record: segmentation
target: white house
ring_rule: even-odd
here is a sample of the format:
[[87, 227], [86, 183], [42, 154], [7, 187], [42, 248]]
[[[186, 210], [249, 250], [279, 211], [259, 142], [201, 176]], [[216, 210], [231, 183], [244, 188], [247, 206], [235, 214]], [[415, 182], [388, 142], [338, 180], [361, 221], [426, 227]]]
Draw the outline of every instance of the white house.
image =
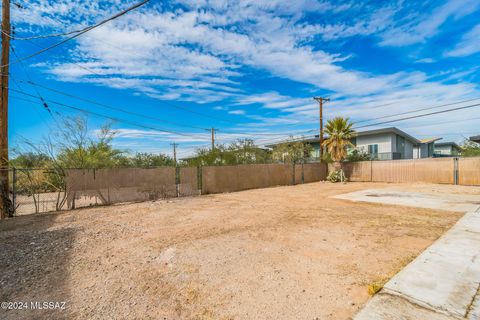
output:
[[[434, 156], [434, 142], [442, 138], [436, 138], [420, 140], [410, 135], [395, 127], [384, 128], [357, 132], [355, 137], [351, 141], [358, 150], [369, 154], [372, 159], [381, 160], [413, 159], [418, 158], [426, 158]], [[311, 155], [314, 159], [319, 157], [319, 140], [318, 135], [314, 138], [302, 140], [312, 145], [313, 149]], [[276, 144], [274, 144], [266, 147], [272, 147]]]
[[353, 139], [352, 143], [360, 150], [369, 154], [373, 159], [384, 160], [411, 159], [433, 157], [434, 151], [433, 145], [435, 141], [442, 139], [440, 138], [436, 138], [420, 140], [410, 135], [395, 127], [391, 127], [387, 128], [377, 129], [372, 130], [357, 132], [357, 136]]
[[457, 156], [460, 154], [461, 150], [460, 146], [454, 142], [444, 142], [442, 143], [435, 143], [434, 146], [434, 153], [436, 157], [440, 157]]

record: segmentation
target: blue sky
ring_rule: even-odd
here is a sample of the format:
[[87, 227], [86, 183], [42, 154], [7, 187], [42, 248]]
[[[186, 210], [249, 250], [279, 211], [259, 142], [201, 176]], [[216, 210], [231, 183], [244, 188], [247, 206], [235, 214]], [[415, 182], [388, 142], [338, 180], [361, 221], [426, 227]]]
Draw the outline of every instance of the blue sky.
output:
[[[116, 146], [127, 151], [171, 152], [170, 142], [180, 143], [179, 156], [188, 156], [196, 147], [209, 145], [209, 133], [203, 128], [218, 127], [217, 142], [227, 143], [237, 138], [251, 137], [261, 144], [291, 136], [312, 135], [318, 127], [318, 107], [312, 96], [328, 96], [331, 100], [325, 107], [326, 118], [346, 116], [365, 125], [380, 122], [376, 118], [459, 101], [480, 98], [480, 0], [416, 1], [221, 1], [181, 0], [172, 2], [153, 1], [131, 13], [91, 31], [60, 47], [11, 66], [10, 87], [43, 98], [120, 119], [112, 123], [117, 132]], [[12, 21], [17, 38], [65, 32], [88, 26], [132, 5], [134, 1], [21, 1], [23, 9], [12, 5]], [[76, 115], [77, 111], [49, 102], [53, 117], [40, 104], [24, 101], [20, 97], [39, 102], [38, 98], [11, 92], [10, 109], [10, 140], [19, 145], [23, 139], [39, 142], [62, 117]], [[480, 107], [383, 125], [397, 127], [419, 138], [438, 136], [447, 141], [461, 141], [467, 136], [480, 133]], [[30, 40], [13, 40], [12, 44], [18, 56], [22, 57], [61, 40], [61, 37]], [[125, 113], [63, 95], [50, 89], [58, 90], [129, 112]], [[110, 120], [88, 114], [91, 133]], [[438, 111], [480, 102], [476, 100], [433, 110]], [[44, 87], [28, 85], [28, 79]], [[142, 118], [131, 113], [147, 115]]]

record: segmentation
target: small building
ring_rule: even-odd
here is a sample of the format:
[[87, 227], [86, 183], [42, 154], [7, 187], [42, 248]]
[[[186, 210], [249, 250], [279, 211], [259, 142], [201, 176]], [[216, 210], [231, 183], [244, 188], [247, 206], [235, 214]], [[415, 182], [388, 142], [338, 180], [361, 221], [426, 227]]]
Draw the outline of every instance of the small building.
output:
[[433, 157], [434, 150], [433, 146], [435, 141], [439, 140], [441, 138], [435, 138], [420, 140], [395, 127], [391, 127], [387, 128], [377, 129], [358, 132], [356, 138], [354, 138], [352, 142], [358, 150], [368, 153], [372, 159], [381, 160], [412, 159]]
[[[434, 143], [442, 138], [435, 138], [420, 140], [395, 127], [385, 128], [356, 132], [356, 137], [352, 139], [352, 143], [359, 151], [364, 152], [370, 155], [371, 159], [380, 160], [386, 160], [409, 159], [434, 157]], [[302, 140], [312, 146], [311, 158], [319, 158], [319, 137], [318, 135], [313, 138]], [[277, 144], [273, 144], [266, 147], [273, 147]]]
[[480, 144], [480, 135], [475, 135], [477, 136], [473, 136], [468, 139], [472, 141]]
[[434, 146], [434, 156], [437, 157], [447, 157], [456, 156], [460, 155], [461, 149], [459, 145], [457, 143], [453, 142], [444, 142], [440, 143], [435, 143]]

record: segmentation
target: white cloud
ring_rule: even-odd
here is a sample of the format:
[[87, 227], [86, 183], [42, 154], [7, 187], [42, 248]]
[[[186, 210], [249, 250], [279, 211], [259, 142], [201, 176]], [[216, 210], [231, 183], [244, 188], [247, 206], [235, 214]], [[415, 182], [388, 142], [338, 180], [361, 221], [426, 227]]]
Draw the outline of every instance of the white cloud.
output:
[[[250, 94], [240, 81], [252, 69], [263, 71], [270, 75], [311, 85], [312, 92], [327, 93], [333, 98], [326, 108], [327, 116], [340, 113], [359, 119], [378, 116], [393, 109], [367, 108], [390, 103], [399, 111], [445, 101], [453, 101], [476, 94], [475, 85], [457, 80], [451, 85], [438, 80], [433, 82], [426, 73], [409, 71], [386, 74], [375, 74], [344, 67], [342, 62], [350, 57], [350, 53], [327, 52], [314, 45], [319, 36], [324, 40], [336, 40], [357, 35], [379, 35], [383, 45], [398, 46], [423, 42], [438, 33], [439, 28], [449, 19], [460, 19], [479, 7], [479, 2], [474, 0], [447, 1], [434, 10], [420, 10], [409, 2], [401, 1], [385, 5], [379, 10], [369, 13], [370, 7], [352, 3], [339, 6], [332, 2], [307, 0], [301, 1], [180, 1], [189, 9], [167, 10], [168, 6], [154, 6], [131, 13], [82, 36], [69, 52], [71, 60], [58, 60], [39, 67], [64, 81], [87, 82], [119, 89], [128, 89], [159, 99], [192, 101], [201, 103], [218, 102], [230, 106], [257, 104], [262, 106], [263, 115], [247, 115], [256, 122], [244, 126], [279, 125], [302, 123], [310, 124], [316, 120], [318, 111], [316, 103], [309, 97], [295, 97], [272, 91]], [[127, 5], [124, 1], [115, 1], [94, 11], [88, 4], [62, 0], [63, 6], [56, 17], [63, 23], [73, 16], [75, 21], [96, 21]], [[30, 21], [25, 17], [26, 23], [40, 28], [50, 24], [47, 18], [53, 17], [54, 1], [47, 1], [45, 6], [34, 4]], [[363, 10], [359, 17], [332, 24], [303, 21], [305, 14], [323, 13], [351, 16]], [[239, 114], [244, 111], [223, 107], [221, 111]], [[456, 49], [458, 54], [464, 52], [460, 42]], [[93, 75], [79, 66], [94, 70]], [[15, 17], [20, 22], [26, 14]], [[427, 58], [420, 62], [427, 63], [432, 61]], [[52, 22], [50, 26], [54, 29], [58, 26]], [[271, 111], [276, 117], [268, 116]]]
[[445, 56], [450, 57], [462, 57], [471, 55], [480, 52], [480, 23], [472, 29], [462, 37], [461, 41], [455, 46], [455, 48], [445, 53]]
[[382, 38], [381, 45], [390, 46], [401, 46], [410, 45], [423, 42], [427, 39], [437, 34], [441, 26], [449, 19], [457, 20], [476, 11], [480, 6], [479, 0], [448, 0], [443, 5], [436, 8], [430, 13], [423, 13], [421, 8], [415, 7], [416, 12], [406, 16], [396, 16], [399, 22], [393, 27], [388, 29], [383, 33]]
[[246, 111], [245, 113], [245, 110], [237, 109], [238, 110], [234, 110], [228, 111], [229, 114], [238, 115], [245, 115]]
[[418, 63], [423, 63], [427, 64], [437, 62], [432, 58], [421, 58], [423, 59], [419, 59], [414, 62]]

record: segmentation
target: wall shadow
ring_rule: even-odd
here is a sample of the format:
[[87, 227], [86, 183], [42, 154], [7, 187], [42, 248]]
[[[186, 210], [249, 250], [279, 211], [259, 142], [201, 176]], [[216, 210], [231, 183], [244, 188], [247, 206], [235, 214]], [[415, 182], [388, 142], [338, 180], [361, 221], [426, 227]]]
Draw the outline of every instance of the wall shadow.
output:
[[[0, 222], [0, 302], [9, 302], [16, 303], [16, 305], [8, 305], [6, 310], [3, 303], [0, 312], [0, 319], [64, 319], [71, 318], [73, 314], [69, 311], [70, 295], [68, 282], [69, 278], [68, 266], [71, 256], [76, 228], [54, 228], [54, 222], [58, 215], [57, 213], [15, 217]], [[59, 303], [45, 307], [44, 302]]]

